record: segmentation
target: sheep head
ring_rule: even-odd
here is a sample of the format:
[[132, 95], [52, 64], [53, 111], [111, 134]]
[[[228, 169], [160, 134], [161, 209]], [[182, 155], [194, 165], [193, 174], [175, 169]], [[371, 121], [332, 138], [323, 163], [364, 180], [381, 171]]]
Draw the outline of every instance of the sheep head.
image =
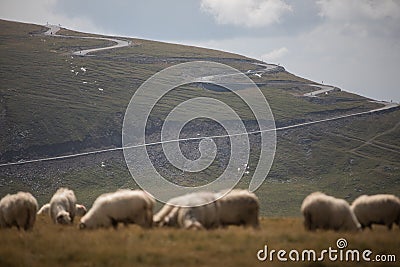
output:
[[62, 224], [71, 224], [72, 222], [71, 218], [68, 212], [64, 211], [60, 211], [62, 212], [58, 213], [56, 219], [57, 223]]

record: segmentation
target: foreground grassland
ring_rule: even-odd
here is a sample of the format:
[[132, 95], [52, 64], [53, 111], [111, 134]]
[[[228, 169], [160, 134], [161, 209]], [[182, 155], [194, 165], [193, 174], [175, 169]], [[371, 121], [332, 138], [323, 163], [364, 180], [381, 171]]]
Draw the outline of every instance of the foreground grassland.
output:
[[[175, 229], [155, 229], [145, 230], [133, 225], [126, 227], [120, 226], [117, 230], [111, 229], [103, 229], [88, 231], [78, 231], [76, 221], [74, 226], [64, 227], [52, 224], [47, 217], [39, 217], [37, 222], [32, 232], [19, 232], [15, 229], [0, 230], [0, 266], [105, 266], [282, 266], [294, 265], [299, 266], [397, 266], [400, 259], [400, 231], [397, 226], [391, 231], [379, 226], [375, 227], [373, 231], [368, 230], [358, 233], [317, 232], [313, 233], [306, 232], [303, 228], [301, 218], [264, 218], [261, 222], [261, 227], [259, 231], [237, 227], [207, 231], [190, 231]], [[355, 262], [350, 263], [337, 261], [333, 262], [326, 260], [322, 262], [279, 262], [275, 257], [273, 261], [259, 262], [255, 254], [267, 244], [269, 250], [273, 249], [278, 250], [283, 249], [287, 251], [294, 249], [301, 251], [305, 249], [312, 249], [318, 252], [328, 248], [337, 249], [336, 242], [340, 238], [345, 238], [348, 243], [348, 249], [357, 249], [361, 251], [369, 249], [373, 252], [371, 258], [378, 254], [383, 255], [396, 255], [397, 263]]]

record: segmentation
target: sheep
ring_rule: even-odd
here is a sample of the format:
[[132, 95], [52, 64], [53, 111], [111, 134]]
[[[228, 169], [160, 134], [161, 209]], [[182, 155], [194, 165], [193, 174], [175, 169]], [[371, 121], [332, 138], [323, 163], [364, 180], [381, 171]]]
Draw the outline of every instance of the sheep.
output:
[[[170, 200], [168, 202], [154, 217], [158, 225], [163, 226], [173, 226], [188, 229], [209, 229], [218, 227], [219, 225], [218, 213], [219, 205], [216, 201], [216, 195], [211, 192], [196, 192], [177, 197]], [[204, 203], [209, 203], [207, 204], [201, 205]]]
[[314, 192], [306, 197], [303, 202], [301, 207], [301, 211], [304, 217], [304, 225], [307, 230], [313, 231], [317, 229], [322, 229], [327, 230], [331, 229], [337, 231], [355, 231], [360, 230], [361, 227], [357, 219], [351, 209], [349, 204], [345, 200], [332, 197], [320, 192]]
[[106, 228], [112, 226], [116, 229], [120, 221], [125, 224], [134, 223], [140, 225], [141, 227], [148, 228], [152, 226], [153, 208], [155, 204], [154, 198], [145, 191], [137, 190], [130, 190], [125, 189], [110, 193], [100, 195], [94, 202], [92, 208], [80, 219], [79, 229], [91, 229], [103, 227]]
[[59, 188], [53, 196], [50, 201], [50, 216], [55, 224], [72, 224], [75, 216], [76, 211], [75, 206], [76, 208], [76, 198], [74, 193], [72, 190], [65, 188]]
[[25, 231], [30, 230], [33, 228], [36, 218], [36, 213], [38, 209], [38, 204], [36, 199], [30, 193], [26, 192], [18, 192], [17, 194], [7, 195], [0, 200], [0, 228], [10, 228], [15, 225], [18, 229], [23, 228]]
[[256, 229], [260, 228], [259, 227], [259, 202], [257, 196], [253, 193], [252, 193], [247, 190], [235, 189], [224, 195], [227, 190], [217, 193], [218, 198], [219, 196], [223, 196], [216, 201], [219, 203], [219, 221], [222, 226], [233, 225], [244, 225], [245, 227], [250, 226]]
[[351, 207], [353, 211], [360, 223], [362, 228], [368, 227], [372, 229], [371, 224], [379, 224], [386, 225], [389, 230], [391, 230], [393, 223], [397, 224], [400, 228], [400, 199], [394, 195], [386, 194], [379, 194], [370, 196], [366, 195], [363, 195], [359, 197], [353, 202]]
[[[85, 206], [80, 204], [76, 204], [75, 207], [75, 215], [81, 217], [85, 215], [87, 211], [86, 207]], [[50, 203], [46, 203], [41, 207], [37, 213], [37, 215], [41, 215], [43, 214], [50, 215]]]

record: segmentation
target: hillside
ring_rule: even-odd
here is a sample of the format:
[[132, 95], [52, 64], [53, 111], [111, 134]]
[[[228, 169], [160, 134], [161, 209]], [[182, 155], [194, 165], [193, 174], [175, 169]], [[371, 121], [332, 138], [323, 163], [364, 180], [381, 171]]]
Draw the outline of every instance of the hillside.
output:
[[[208, 49], [130, 38], [119, 38], [132, 42], [129, 47], [100, 51], [84, 57], [71, 55], [74, 51], [110, 45], [110, 41], [89, 39], [66, 38], [44, 35], [47, 27], [4, 21], [0, 21], [0, 80], [0, 163], [13, 162], [121, 147], [121, 127], [126, 108], [132, 95], [142, 83], [158, 71], [178, 63], [198, 60], [222, 62], [243, 72], [260, 70], [259, 61], [239, 55]], [[398, 108], [293, 128], [279, 130], [280, 127], [373, 110], [383, 106], [363, 97], [339, 90], [312, 97], [303, 96], [316, 90], [315, 83], [289, 73], [282, 68], [275, 68], [274, 71], [249, 76], [260, 88], [271, 106], [277, 128], [277, 150], [272, 168], [266, 180], [256, 193], [260, 198], [263, 216], [298, 216], [300, 203], [306, 194], [318, 189], [350, 201], [359, 195], [382, 192], [399, 194], [400, 190], [400, 109]], [[136, 187], [128, 171], [121, 151], [117, 151], [58, 160], [0, 167], [0, 196], [19, 190], [27, 190], [33, 192], [41, 204], [47, 202], [57, 187], [66, 186], [74, 188], [80, 201], [89, 206], [98, 194], [123, 187]], [[149, 119], [149, 140], [159, 140], [158, 131], [163, 120], [173, 107], [185, 100], [199, 96], [216, 98], [227, 103], [239, 112], [249, 130], [257, 127], [252, 113], [231, 92], [210, 90], [189, 85], [180, 87], [160, 101]], [[195, 175], [178, 173], [165, 164], [165, 157], [160, 156], [157, 147], [152, 151], [157, 168], [172, 180], [193, 185], [203, 183], [223, 170], [227, 156], [223, 147], [221, 159], [207, 171]], [[211, 123], [194, 122], [186, 128], [187, 137], [199, 134], [220, 133], [220, 129]], [[245, 187], [258, 161], [257, 149], [259, 140], [254, 136], [249, 172], [239, 186]], [[63, 29], [58, 34], [76, 36], [97, 36]], [[194, 150], [189, 146], [187, 153]]]

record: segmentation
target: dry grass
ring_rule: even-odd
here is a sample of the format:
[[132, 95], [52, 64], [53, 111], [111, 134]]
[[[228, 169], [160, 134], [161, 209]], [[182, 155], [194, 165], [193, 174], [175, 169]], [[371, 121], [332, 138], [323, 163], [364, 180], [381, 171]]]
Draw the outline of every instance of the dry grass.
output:
[[[189, 231], [174, 229], [158, 229], [144, 230], [136, 226], [121, 227], [117, 230], [105, 229], [86, 231], [77, 230], [76, 225], [69, 227], [64, 227], [52, 224], [48, 218], [39, 217], [32, 233], [19, 232], [15, 229], [0, 230], [0, 266], [254, 266], [258, 265], [284, 266], [289, 262], [259, 262], [255, 254], [267, 244], [270, 249], [284, 249], [288, 252], [292, 249], [312, 249], [320, 251], [329, 247], [336, 248], [336, 240], [341, 237], [347, 239], [350, 249], [371, 249], [374, 254], [395, 254], [399, 259], [400, 255], [399, 245], [400, 235], [399, 227], [389, 231], [382, 227], [354, 234], [348, 233], [323, 232], [311, 233], [304, 231], [301, 218], [276, 218], [262, 219], [262, 226], [260, 231], [235, 227], [210, 231]], [[304, 262], [296, 263], [301, 266], [343, 266], [343, 262], [326, 262]], [[374, 266], [374, 264], [362, 262], [352, 264], [359, 266]], [[395, 263], [385, 263], [384, 266], [396, 266]]]

